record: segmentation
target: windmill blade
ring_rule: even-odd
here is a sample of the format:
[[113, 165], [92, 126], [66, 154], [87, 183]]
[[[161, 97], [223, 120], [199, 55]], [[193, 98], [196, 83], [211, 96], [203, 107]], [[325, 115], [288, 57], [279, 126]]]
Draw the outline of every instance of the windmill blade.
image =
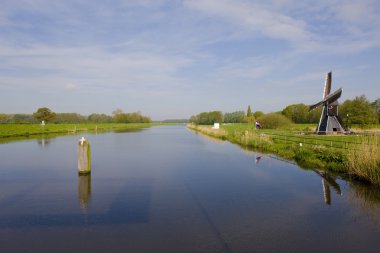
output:
[[310, 106], [309, 108], [309, 112], [315, 109], [321, 105], [326, 101], [323, 100], [315, 104]]
[[334, 102], [341, 97], [342, 92], [342, 88], [340, 88], [333, 93], [329, 95], [325, 98], [323, 102], [328, 102], [330, 104]]
[[309, 108], [309, 112], [315, 109], [325, 103], [331, 104], [335, 102], [336, 101], [341, 97], [342, 92], [342, 88], [340, 88], [333, 93], [329, 95], [323, 100], [315, 104], [310, 106]]
[[323, 96], [323, 99], [327, 99], [325, 98], [330, 94], [331, 88], [332, 76], [332, 72], [330, 72], [326, 74], [325, 84]]

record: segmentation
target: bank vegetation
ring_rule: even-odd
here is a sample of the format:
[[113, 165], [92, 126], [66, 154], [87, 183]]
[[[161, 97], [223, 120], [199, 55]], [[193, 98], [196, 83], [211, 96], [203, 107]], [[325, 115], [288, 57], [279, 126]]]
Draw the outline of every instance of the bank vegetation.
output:
[[229, 141], [260, 152], [275, 154], [283, 158], [296, 161], [301, 167], [317, 169], [323, 169], [341, 173], [347, 176], [367, 181], [375, 185], [380, 186], [380, 135], [337, 135], [331, 136], [309, 135], [300, 129], [308, 130], [313, 128], [311, 125], [293, 125], [287, 129], [256, 129], [254, 124], [228, 124], [222, 125], [220, 129], [214, 129], [210, 126], [189, 124], [188, 128], [213, 137]]

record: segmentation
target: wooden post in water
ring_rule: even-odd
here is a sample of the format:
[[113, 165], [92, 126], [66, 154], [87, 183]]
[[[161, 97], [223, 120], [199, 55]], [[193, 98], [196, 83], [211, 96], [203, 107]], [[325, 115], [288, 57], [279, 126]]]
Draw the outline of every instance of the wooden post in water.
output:
[[89, 174], [91, 171], [91, 158], [90, 145], [88, 141], [88, 140], [83, 137], [79, 140], [78, 145], [78, 170], [79, 174]]

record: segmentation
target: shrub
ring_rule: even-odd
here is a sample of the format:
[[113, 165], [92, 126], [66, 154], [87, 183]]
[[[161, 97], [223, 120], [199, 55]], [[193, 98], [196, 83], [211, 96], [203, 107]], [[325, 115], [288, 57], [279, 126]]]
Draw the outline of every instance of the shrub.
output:
[[289, 127], [292, 123], [288, 118], [280, 114], [274, 113], [268, 113], [270, 114], [266, 114], [260, 117], [258, 120], [265, 129], [274, 129], [289, 128]]

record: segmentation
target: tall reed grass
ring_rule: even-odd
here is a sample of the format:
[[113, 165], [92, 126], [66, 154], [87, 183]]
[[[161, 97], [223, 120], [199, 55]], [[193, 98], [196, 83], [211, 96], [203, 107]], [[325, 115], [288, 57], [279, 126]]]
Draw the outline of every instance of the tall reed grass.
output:
[[355, 148], [348, 151], [347, 158], [347, 168], [350, 175], [364, 179], [374, 184], [380, 185], [380, 144], [378, 135], [377, 137], [372, 137], [368, 142], [364, 142], [360, 145]]
[[227, 134], [226, 130], [220, 128], [218, 129], [214, 129], [209, 126], [205, 126], [190, 124], [188, 124], [187, 127], [196, 131], [198, 131], [201, 133], [214, 137], [219, 138], [224, 140], [226, 138]]

